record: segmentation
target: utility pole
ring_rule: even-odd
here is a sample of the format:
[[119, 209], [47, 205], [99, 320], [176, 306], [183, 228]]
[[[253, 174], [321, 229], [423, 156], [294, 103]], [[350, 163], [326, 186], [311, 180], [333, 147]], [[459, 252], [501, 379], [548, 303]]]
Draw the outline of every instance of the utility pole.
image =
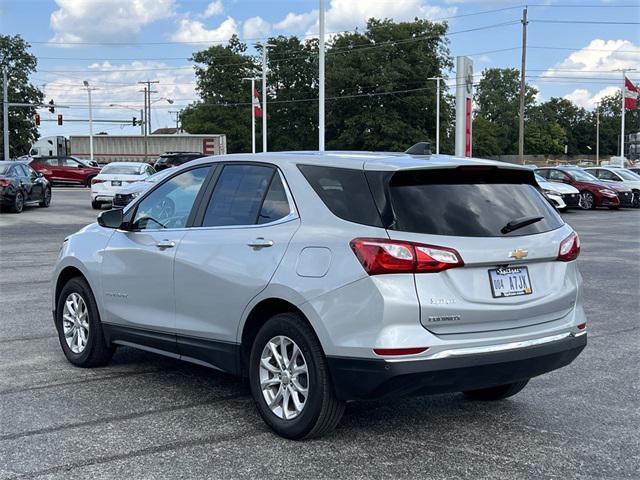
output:
[[599, 152], [599, 134], [600, 120], [599, 116], [600, 102], [596, 102], [596, 156], [596, 165], [600, 167]]
[[525, 96], [526, 86], [525, 82], [526, 70], [526, 43], [527, 37], [528, 11], [526, 6], [523, 11], [522, 21], [522, 48], [521, 71], [520, 89], [519, 110], [519, 127], [518, 150], [518, 155], [520, 163], [524, 164], [524, 128], [525, 100]]
[[179, 129], [179, 117], [180, 111], [170, 110], [167, 112], [172, 115], [175, 114], [176, 118], [175, 117], [176, 127], [176, 133], [178, 133]]
[[274, 47], [275, 45], [266, 43], [263, 45], [262, 56], [262, 93], [263, 97], [262, 118], [262, 132], [263, 152], [267, 152], [267, 48]]
[[319, 152], [325, 152], [325, 4], [324, 0], [319, 0]]
[[[147, 117], [147, 87], [145, 86], [140, 92], [144, 92], [144, 113], [145, 111], [143, 124], [144, 146], [144, 161], [147, 162], [148, 158], [148, 131], [147, 124], [148, 126]], [[138, 83], [143, 83], [142, 81]]]
[[443, 77], [431, 77], [427, 80], [436, 80], [436, 154], [440, 154], [440, 83]]
[[148, 80], [146, 81], [139, 81], [138, 84], [146, 85], [145, 102], [146, 107], [145, 110], [145, 123], [147, 131], [147, 135], [151, 134], [151, 93], [157, 93], [157, 91], [152, 91], [151, 84], [157, 84], [161, 83], [157, 80]]
[[[255, 80], [260, 80], [253, 77], [244, 77], [241, 81], [251, 81], [251, 110], [252, 128], [251, 126], [252, 134], [252, 153], [256, 154], [255, 121], [255, 114], [256, 102], [257, 100], [254, 95], [255, 91]], [[257, 105], [259, 106], [259, 102]]]
[[3, 81], [3, 131], [4, 153], [4, 160], [10, 160], [9, 141], [9, 128], [8, 109], [9, 105], [8, 92], [8, 87], [7, 68], [8, 67], [4, 66], [2, 71]]
[[84, 80], [83, 83], [86, 89], [87, 89], [89, 106], [89, 132], [90, 154], [90, 159], [93, 163], [94, 159], [93, 133], [93, 128], [92, 105], [92, 100], [91, 93], [92, 89], [89, 84], [88, 80]]

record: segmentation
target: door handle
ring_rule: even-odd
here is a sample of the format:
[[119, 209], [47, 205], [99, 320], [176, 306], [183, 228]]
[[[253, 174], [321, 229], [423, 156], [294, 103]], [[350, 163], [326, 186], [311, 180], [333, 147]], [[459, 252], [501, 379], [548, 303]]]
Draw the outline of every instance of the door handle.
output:
[[274, 245], [274, 242], [271, 240], [265, 240], [264, 238], [260, 237], [248, 242], [247, 246], [258, 249], [259, 248], [263, 248], [270, 247]]
[[172, 241], [165, 239], [166, 240], [159, 241], [156, 245], [158, 248], [163, 249], [168, 248], [172, 248], [176, 245], [174, 241]]

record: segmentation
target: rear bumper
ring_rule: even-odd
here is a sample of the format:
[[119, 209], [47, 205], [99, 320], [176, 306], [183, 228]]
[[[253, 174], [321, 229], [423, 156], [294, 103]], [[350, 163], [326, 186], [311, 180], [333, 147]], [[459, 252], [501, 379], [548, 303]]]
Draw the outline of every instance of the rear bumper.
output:
[[511, 350], [434, 359], [398, 361], [389, 361], [382, 359], [363, 359], [343, 357], [327, 357], [337, 396], [343, 400], [350, 400], [445, 393], [470, 390], [511, 383], [543, 374], [568, 365], [581, 353], [587, 343], [586, 333], [579, 336], [571, 336], [545, 344]]

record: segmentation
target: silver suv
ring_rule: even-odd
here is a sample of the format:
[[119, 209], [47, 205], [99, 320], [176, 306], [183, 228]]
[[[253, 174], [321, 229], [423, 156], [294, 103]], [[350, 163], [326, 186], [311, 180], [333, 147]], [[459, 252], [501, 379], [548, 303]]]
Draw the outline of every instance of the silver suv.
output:
[[104, 211], [96, 222], [65, 239], [53, 276], [53, 313], [63, 352], [72, 364], [86, 368], [106, 364], [118, 345], [132, 346], [248, 377], [253, 398], [264, 421], [283, 437], [298, 439], [321, 435], [336, 427], [347, 400], [460, 391], [474, 400], [498, 400], [517, 394], [533, 377], [570, 364], [586, 345], [586, 322], [581, 300], [581, 280], [576, 261], [580, 249], [579, 238], [537, 190], [533, 172], [510, 164], [439, 156], [413, 156], [405, 154], [291, 152], [202, 158], [179, 167], [123, 209]]

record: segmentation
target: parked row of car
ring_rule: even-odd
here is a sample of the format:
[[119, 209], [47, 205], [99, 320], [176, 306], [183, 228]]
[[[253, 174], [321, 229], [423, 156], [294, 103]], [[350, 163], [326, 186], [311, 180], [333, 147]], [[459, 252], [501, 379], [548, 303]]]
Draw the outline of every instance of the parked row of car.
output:
[[560, 210], [568, 208], [577, 207], [587, 210], [602, 206], [612, 209], [623, 207], [640, 208], [640, 175], [630, 170], [614, 166], [582, 168], [574, 166], [535, 168], [536, 177], [546, 197]]

